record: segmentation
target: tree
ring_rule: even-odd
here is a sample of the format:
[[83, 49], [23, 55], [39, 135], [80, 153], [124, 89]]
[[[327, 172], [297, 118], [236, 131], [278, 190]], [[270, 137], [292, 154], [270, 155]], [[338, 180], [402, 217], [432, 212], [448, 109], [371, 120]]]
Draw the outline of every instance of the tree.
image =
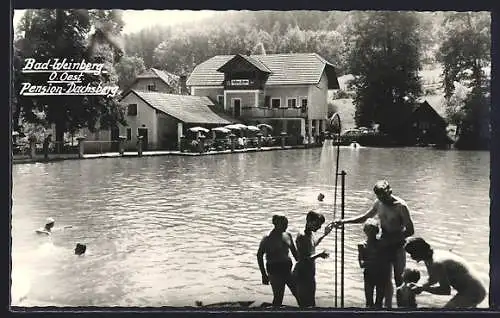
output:
[[407, 118], [414, 104], [422, 91], [420, 80], [418, 73], [421, 67], [420, 62], [419, 39], [417, 31], [418, 21], [414, 13], [406, 12], [371, 12], [367, 13], [359, 13], [353, 17], [351, 26], [349, 27], [353, 41], [349, 56], [349, 68], [355, 79], [351, 83], [355, 91], [354, 103], [356, 108], [355, 119], [357, 125], [370, 127], [374, 124], [378, 124], [381, 131], [399, 140], [402, 135], [402, 121]]
[[127, 89], [134, 81], [138, 75], [145, 71], [145, 67], [143, 59], [140, 57], [134, 56], [130, 56], [124, 55], [118, 63], [115, 64], [115, 68], [118, 75], [118, 84], [121, 90]]
[[117, 121], [123, 122], [123, 117], [116, 98], [101, 96], [62, 96], [58, 95], [38, 96], [24, 96], [20, 94], [23, 83], [30, 83], [34, 85], [47, 85], [47, 74], [40, 73], [22, 74], [21, 69], [25, 63], [27, 58], [33, 58], [39, 62], [44, 62], [55, 58], [98, 63], [104, 63], [106, 72], [98, 75], [92, 74], [86, 74], [82, 77], [80, 85], [108, 85], [116, 82], [117, 78], [113, 68], [113, 58], [110, 47], [119, 51], [119, 46], [113, 41], [108, 41], [112, 37], [116, 37], [124, 24], [119, 19], [119, 15], [107, 10], [101, 12], [86, 10], [38, 9], [40, 10], [28, 10], [23, 18], [20, 29], [22, 36], [16, 41], [15, 46], [14, 80], [16, 96], [16, 110], [23, 119], [29, 122], [38, 121], [33, 111], [41, 111], [46, 114], [45, 120], [50, 124], [54, 123], [56, 127], [56, 141], [63, 142], [64, 132], [71, 132], [83, 127], [94, 129], [98, 119], [103, 128], [115, 125]]
[[[491, 44], [490, 17], [488, 13], [468, 13], [453, 13], [445, 18], [445, 39], [440, 48], [438, 58], [443, 64], [443, 83], [449, 119], [457, 125], [459, 134], [458, 147], [470, 148], [474, 147], [487, 148], [490, 136], [489, 121], [490, 89], [490, 82], [484, 70], [489, 67], [491, 60], [490, 52]], [[466, 87], [468, 91], [462, 101], [455, 99], [457, 82]]]

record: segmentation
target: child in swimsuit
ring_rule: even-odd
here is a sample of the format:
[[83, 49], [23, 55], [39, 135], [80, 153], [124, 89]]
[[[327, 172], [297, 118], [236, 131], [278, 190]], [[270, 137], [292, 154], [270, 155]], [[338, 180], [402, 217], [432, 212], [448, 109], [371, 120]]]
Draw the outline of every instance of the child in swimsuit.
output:
[[[363, 230], [367, 237], [366, 241], [358, 245], [358, 259], [360, 267], [363, 268], [365, 299], [367, 308], [382, 308], [382, 303], [385, 297], [386, 287], [390, 281], [390, 266], [385, 247], [380, 240], [376, 239], [379, 232], [379, 224], [376, 219], [370, 218], [364, 223]], [[376, 293], [375, 302], [373, 301], [374, 288]]]
[[411, 288], [411, 283], [416, 284], [420, 279], [420, 273], [417, 269], [405, 268], [402, 276], [403, 280], [403, 284], [397, 288], [396, 294], [397, 300], [397, 304], [399, 308], [417, 308], [416, 299], [416, 294]]

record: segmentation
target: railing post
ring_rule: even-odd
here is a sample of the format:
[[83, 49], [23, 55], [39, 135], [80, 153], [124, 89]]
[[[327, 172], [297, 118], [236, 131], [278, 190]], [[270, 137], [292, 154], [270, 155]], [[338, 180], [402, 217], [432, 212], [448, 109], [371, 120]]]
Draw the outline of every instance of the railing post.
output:
[[32, 136], [31, 135], [29, 139], [30, 151], [30, 158], [33, 159], [36, 157], [36, 137]]
[[140, 157], [142, 157], [143, 149], [143, 136], [138, 136], [137, 139], [138, 139], [137, 144], [137, 148], [139, 158]]
[[182, 136], [181, 135], [179, 139], [178, 150], [181, 152], [185, 151], [184, 150], [186, 141], [186, 137], [183, 135]]
[[119, 147], [118, 151], [119, 149], [119, 153], [122, 157], [124, 154], [125, 143], [126, 137], [124, 136], [119, 136]]
[[205, 136], [200, 135], [198, 138], [198, 142], [199, 152], [200, 154], [204, 152]]
[[287, 133], [283, 131], [281, 134], [281, 148], [283, 149], [285, 148], [285, 144]]
[[235, 150], [235, 145], [236, 135], [232, 133], [231, 133], [229, 137], [230, 137], [231, 141], [231, 152], [234, 152]]
[[77, 138], [78, 144], [79, 153], [78, 154], [79, 158], [83, 158], [84, 154], [84, 151], [85, 137], [79, 137]]
[[257, 147], [260, 150], [262, 146], [262, 138], [263, 134], [259, 132], [257, 135], [258, 142]]

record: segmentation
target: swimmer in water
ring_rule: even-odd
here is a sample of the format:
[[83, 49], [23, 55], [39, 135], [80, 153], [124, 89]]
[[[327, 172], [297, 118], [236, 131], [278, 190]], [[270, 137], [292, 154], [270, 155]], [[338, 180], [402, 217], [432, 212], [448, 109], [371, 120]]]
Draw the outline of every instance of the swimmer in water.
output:
[[317, 200], [320, 202], [324, 202], [323, 201], [325, 197], [326, 196], [322, 193], [319, 193], [318, 198], [317, 196]]
[[74, 251], [75, 255], [83, 255], [86, 251], [86, 245], [84, 244], [77, 243]]
[[53, 218], [49, 217], [48, 219], [47, 217], [46, 223], [43, 229], [40, 229], [36, 230], [36, 233], [40, 234], [44, 234], [49, 235], [52, 233], [52, 228], [53, 228], [55, 224], [55, 220]]

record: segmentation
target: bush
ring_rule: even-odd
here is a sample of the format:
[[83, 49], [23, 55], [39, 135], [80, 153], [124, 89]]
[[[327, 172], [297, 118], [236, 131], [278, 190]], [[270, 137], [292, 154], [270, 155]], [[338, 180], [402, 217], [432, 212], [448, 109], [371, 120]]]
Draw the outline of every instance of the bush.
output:
[[340, 89], [333, 94], [333, 99], [346, 99], [355, 97], [353, 92], [348, 92], [344, 90]]

